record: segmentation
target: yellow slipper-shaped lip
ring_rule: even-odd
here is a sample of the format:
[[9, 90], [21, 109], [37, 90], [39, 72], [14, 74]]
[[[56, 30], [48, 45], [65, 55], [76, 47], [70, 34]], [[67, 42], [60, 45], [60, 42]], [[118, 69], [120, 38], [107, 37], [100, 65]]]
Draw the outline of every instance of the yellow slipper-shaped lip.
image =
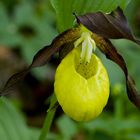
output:
[[108, 76], [106, 70], [100, 60], [96, 55], [92, 54], [91, 58], [90, 63], [84, 64], [79, 63], [80, 52], [79, 50], [75, 48], [65, 57], [59, 65], [56, 71], [55, 78], [54, 88], [57, 99], [63, 110], [66, 114], [72, 118], [77, 121], [87, 121], [96, 118], [102, 111], [107, 102], [109, 95], [109, 81]]

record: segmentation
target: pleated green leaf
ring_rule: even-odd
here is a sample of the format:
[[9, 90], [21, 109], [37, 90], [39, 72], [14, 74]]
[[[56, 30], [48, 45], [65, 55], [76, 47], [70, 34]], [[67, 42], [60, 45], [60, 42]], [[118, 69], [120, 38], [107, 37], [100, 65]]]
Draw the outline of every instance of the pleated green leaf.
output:
[[79, 15], [80, 14], [84, 14], [90, 12], [95, 12], [99, 11], [108, 12], [112, 11], [118, 7], [119, 5], [123, 10], [129, 2], [131, 0], [51, 0], [52, 5], [54, 8], [56, 12], [57, 22], [57, 26], [59, 31], [61, 32], [67, 29], [72, 27], [74, 22], [74, 16], [71, 14], [74, 12]]
[[[23, 118], [23, 117], [11, 103], [9, 100], [3, 97], [1, 97], [0, 100], [0, 114], [1, 112], [0, 119], [0, 140], [35, 140], [33, 137], [33, 132], [29, 131], [29, 128], [26, 126], [25, 121]], [[37, 140], [37, 137], [36, 139]]]

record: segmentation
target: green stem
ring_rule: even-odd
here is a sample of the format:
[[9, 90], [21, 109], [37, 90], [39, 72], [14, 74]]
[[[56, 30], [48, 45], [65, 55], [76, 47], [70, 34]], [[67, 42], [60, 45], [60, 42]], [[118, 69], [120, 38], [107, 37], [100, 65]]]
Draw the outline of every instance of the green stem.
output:
[[115, 102], [115, 115], [116, 119], [120, 120], [121, 118], [122, 120], [123, 114], [123, 101], [122, 97], [118, 97]]
[[[121, 120], [123, 117], [123, 100], [121, 96], [119, 94], [115, 102], [115, 115], [116, 121], [121, 121]], [[120, 140], [121, 138], [121, 133], [118, 129], [118, 131], [116, 131], [115, 140]]]
[[50, 129], [56, 110], [56, 107], [54, 107], [57, 102], [57, 100], [54, 94], [53, 94], [51, 98], [49, 110], [48, 109], [47, 113], [43, 126], [41, 133], [39, 137], [39, 140], [46, 140], [47, 138], [48, 133]]

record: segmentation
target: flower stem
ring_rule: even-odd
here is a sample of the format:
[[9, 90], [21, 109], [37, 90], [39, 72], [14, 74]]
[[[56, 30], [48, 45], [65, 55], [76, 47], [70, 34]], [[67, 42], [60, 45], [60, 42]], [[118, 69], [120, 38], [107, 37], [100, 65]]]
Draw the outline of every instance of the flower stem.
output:
[[47, 138], [48, 133], [50, 129], [56, 110], [56, 107], [54, 107], [57, 102], [57, 100], [54, 94], [53, 94], [51, 98], [50, 105], [49, 109], [48, 109], [47, 113], [43, 126], [41, 133], [39, 137], [39, 140], [46, 140]]
[[[121, 94], [119, 94], [115, 102], [115, 113], [116, 121], [121, 121], [123, 117], [123, 100], [121, 96]], [[120, 130], [118, 130], [116, 131], [115, 140], [120, 140], [121, 138], [121, 134]]]

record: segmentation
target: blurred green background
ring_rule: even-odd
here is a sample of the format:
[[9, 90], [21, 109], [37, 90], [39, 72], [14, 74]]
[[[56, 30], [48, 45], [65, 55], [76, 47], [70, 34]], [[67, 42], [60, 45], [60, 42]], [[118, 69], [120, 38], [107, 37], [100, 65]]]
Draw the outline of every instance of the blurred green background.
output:
[[[78, 14], [82, 14], [88, 12], [102, 10], [100, 11], [109, 12], [115, 9], [118, 5], [122, 7], [131, 27], [138, 38], [140, 38], [140, 0], [86, 0], [29, 0], [1, 0], [0, 3], [0, 86], [1, 88], [10, 76], [26, 67], [30, 64], [35, 53], [44, 46], [51, 43], [52, 39], [61, 32], [72, 27], [75, 23], [72, 12], [76, 12]], [[111, 84], [111, 91], [108, 103], [102, 114], [96, 119], [90, 122], [80, 123], [72, 120], [64, 114], [60, 107], [58, 108], [49, 134], [47, 139], [50, 140], [140, 140], [140, 114], [137, 108], [128, 100], [125, 87], [125, 81], [123, 73], [117, 65], [106, 59], [104, 55], [97, 50], [97, 54], [102, 60], [108, 71]], [[52, 57], [46, 66], [32, 70], [25, 78], [23, 82], [10, 92], [7, 97], [2, 97], [0, 100], [0, 140], [37, 140], [48, 108], [49, 97], [53, 92], [53, 87], [55, 70], [58, 64], [56, 56]], [[133, 77], [135, 79], [137, 88], [140, 89], [140, 48], [135, 44], [126, 40], [111, 40], [125, 59], [130, 73]]]

